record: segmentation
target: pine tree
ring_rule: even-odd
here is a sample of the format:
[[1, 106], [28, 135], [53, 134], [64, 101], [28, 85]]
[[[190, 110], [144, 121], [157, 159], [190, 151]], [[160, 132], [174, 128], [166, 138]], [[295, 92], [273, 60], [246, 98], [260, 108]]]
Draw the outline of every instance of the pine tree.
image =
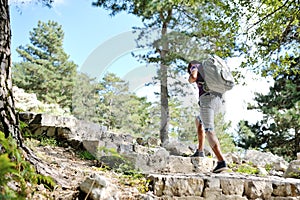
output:
[[126, 82], [112, 73], [107, 73], [100, 82], [100, 88], [99, 93], [100, 97], [100, 101], [98, 105], [99, 111], [99, 123], [105, 125], [110, 129], [135, 134], [136, 136], [140, 136], [150, 132], [147, 129], [150, 122], [150, 113], [151, 103], [146, 101], [148, 100], [144, 97], [139, 97], [134, 94], [129, 92], [128, 82]]
[[292, 63], [296, 63], [290, 67], [290, 71], [284, 71], [288, 73], [283, 73], [275, 78], [274, 86], [270, 87], [270, 91], [267, 95], [257, 94], [255, 100], [258, 104], [255, 106], [250, 106], [251, 109], [257, 109], [263, 113], [264, 117], [262, 120], [253, 125], [246, 123], [241, 124], [240, 129], [240, 137], [237, 142], [239, 146], [246, 148], [257, 148], [268, 151], [283, 156], [288, 159], [295, 159], [297, 152], [300, 152], [300, 87], [299, 89], [300, 81], [300, 74], [299, 76], [300, 64], [299, 59], [294, 59]]
[[13, 70], [13, 83], [27, 92], [37, 94], [38, 99], [48, 103], [58, 103], [62, 108], [71, 109], [72, 99], [72, 95], [77, 66], [74, 62], [68, 61], [69, 57], [64, 51], [63, 46], [64, 33], [61, 25], [53, 21], [49, 21], [46, 23], [39, 21], [37, 27], [30, 32], [30, 40], [31, 44], [24, 46], [17, 47], [17, 51], [23, 59], [23, 61], [19, 63], [14, 63]]
[[99, 84], [96, 80], [91, 78], [87, 75], [82, 73], [78, 73], [75, 78], [75, 86], [73, 89], [72, 102], [72, 106], [71, 113], [77, 118], [83, 120], [85, 120], [97, 123], [99, 122], [99, 114], [100, 116], [99, 104], [100, 102], [98, 93], [100, 89], [100, 85]]
[[[228, 0], [222, 1], [179, 1], [175, 0], [163, 1], [147, 1], [135, 0], [131, 1], [103, 0], [95, 0], [93, 4], [94, 5], [111, 11], [111, 15], [115, 15], [121, 11], [125, 11], [138, 17], [144, 22], [145, 27], [135, 28], [142, 31], [139, 37], [143, 44], [137, 45], [140, 47], [149, 47], [153, 49], [146, 54], [140, 57], [150, 63], [156, 63], [159, 67], [158, 74], [158, 78], [160, 82], [160, 101], [161, 111], [160, 124], [160, 139], [163, 144], [168, 142], [169, 137], [168, 133], [170, 120], [169, 105], [169, 93], [168, 72], [172, 65], [176, 62], [176, 71], [186, 71], [186, 63], [183, 65], [182, 63], [189, 61], [193, 58], [200, 59], [203, 53], [215, 53], [225, 57], [229, 56], [233, 51], [235, 44], [235, 38], [239, 25], [236, 23], [238, 18], [239, 12], [233, 12], [235, 7], [233, 2]], [[153, 32], [157, 33], [154, 38], [153, 42]]]

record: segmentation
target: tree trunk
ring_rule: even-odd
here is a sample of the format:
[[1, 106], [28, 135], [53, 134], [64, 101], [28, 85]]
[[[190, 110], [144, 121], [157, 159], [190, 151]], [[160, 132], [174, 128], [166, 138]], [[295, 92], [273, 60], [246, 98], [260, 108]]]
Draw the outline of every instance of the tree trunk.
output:
[[12, 91], [11, 60], [11, 53], [10, 48], [11, 40], [10, 17], [9, 11], [8, 0], [0, 0], [0, 35], [1, 39], [0, 44], [0, 65], [1, 69], [0, 74], [0, 112], [2, 128], [6, 138], [11, 134], [16, 141], [19, 147], [22, 145], [21, 135], [19, 129], [19, 122], [14, 107], [13, 95]]
[[24, 151], [25, 159], [35, 166], [37, 172], [42, 174], [51, 176], [58, 184], [63, 185], [67, 185], [59, 176], [56, 171], [55, 171], [45, 163], [37, 157], [34, 154], [29, 148], [22, 143], [21, 133], [19, 127], [19, 123], [18, 116], [15, 110], [12, 89], [11, 59], [11, 53], [10, 49], [11, 45], [11, 37], [10, 20], [8, 0], [0, 0], [0, 114], [2, 127], [1, 128], [5, 135], [5, 137], [12, 136], [16, 141], [18, 146]]
[[163, 64], [160, 64], [160, 70], [161, 90], [161, 118], [160, 135], [161, 143], [164, 144], [169, 140], [168, 134], [169, 124], [169, 116], [168, 97], [167, 78], [167, 66]]
[[[160, 54], [161, 60], [160, 69], [161, 95], [161, 118], [160, 133], [160, 137], [162, 145], [163, 145], [168, 142], [169, 138], [168, 133], [170, 116], [169, 118], [168, 96], [168, 81], [167, 79], [168, 75], [168, 71], [167, 66], [164, 60], [168, 51], [169, 51], [169, 46], [168, 42], [165, 37], [167, 33], [167, 21], [166, 19], [163, 23], [162, 29], [161, 34], [162, 32], [162, 51], [161, 49]], [[171, 12], [168, 13], [171, 14]]]
[[294, 156], [298, 157], [297, 156], [297, 153], [300, 153], [300, 133], [297, 127], [295, 129], [295, 142], [294, 146], [295, 144], [295, 149]]

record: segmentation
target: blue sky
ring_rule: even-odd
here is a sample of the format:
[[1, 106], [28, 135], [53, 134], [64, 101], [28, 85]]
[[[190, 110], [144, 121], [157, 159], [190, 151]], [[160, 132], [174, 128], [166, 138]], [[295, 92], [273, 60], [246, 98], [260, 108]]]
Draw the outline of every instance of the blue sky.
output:
[[29, 32], [33, 30], [33, 28], [37, 26], [39, 20], [45, 22], [52, 20], [61, 24], [65, 34], [64, 43], [64, 50], [80, 68], [92, 52], [98, 47], [106, 41], [125, 32], [131, 31], [133, 26], [142, 26], [141, 21], [133, 15], [129, 15], [124, 12], [112, 17], [110, 16], [108, 11], [98, 7], [91, 6], [92, 0], [78, 0], [74, 1], [68, 0], [61, 1], [56, 1], [51, 9], [32, 3], [22, 5], [12, 2], [10, 6], [11, 16], [12, 40], [12, 57], [13, 61], [21, 61], [15, 50], [19, 45], [25, 45], [30, 43], [29, 38]]

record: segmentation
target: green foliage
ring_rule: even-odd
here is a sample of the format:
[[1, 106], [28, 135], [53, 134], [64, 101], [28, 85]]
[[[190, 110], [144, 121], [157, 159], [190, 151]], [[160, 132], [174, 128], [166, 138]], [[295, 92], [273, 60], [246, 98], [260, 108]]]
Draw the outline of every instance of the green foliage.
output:
[[[37, 143], [40, 146], [50, 146], [54, 147], [62, 145], [61, 144], [60, 140], [59, 142], [55, 137], [49, 137], [45, 135], [33, 135], [30, 133], [26, 131], [25, 130], [25, 134], [21, 134], [24, 136], [24, 139], [30, 139], [32, 143], [35, 139], [35, 142], [33, 143]], [[24, 132], [23, 129], [22, 132]]]
[[39, 21], [37, 27], [30, 32], [30, 40], [31, 44], [17, 48], [17, 51], [24, 61], [13, 64], [13, 83], [24, 90], [29, 93], [34, 93], [37, 95], [38, 99], [48, 103], [57, 103], [63, 108], [70, 110], [72, 101], [72, 93], [74, 85], [74, 79], [77, 66], [72, 61], [68, 61], [69, 57], [63, 50], [63, 43], [64, 33], [61, 26], [57, 22], [49, 21], [46, 23]]
[[150, 180], [146, 179], [144, 175], [137, 171], [130, 169], [132, 170], [127, 170], [123, 172], [121, 170], [121, 173], [123, 173], [120, 177], [119, 182], [124, 185], [129, 186], [133, 186], [137, 188], [140, 193], [145, 193], [149, 191], [149, 186]]
[[136, 0], [123, 2], [117, 1], [98, 1], [93, 2], [93, 6], [101, 7], [110, 11], [112, 16], [124, 11], [139, 17], [144, 23], [145, 27], [136, 28], [144, 31], [143, 35], [155, 34], [149, 31], [150, 29], [155, 30], [167, 29], [171, 31], [163, 33], [154, 41], [150, 41], [146, 44], [158, 50], [157, 52], [161, 52], [164, 47], [167, 47], [167, 55], [161, 55], [157, 60], [154, 52], [150, 53], [147, 57], [155, 62], [160, 60], [164, 64], [171, 63], [179, 59], [189, 60], [189, 54], [193, 57], [200, 54], [203, 50], [207, 53], [217, 53], [222, 57], [227, 57], [234, 48], [234, 43], [239, 26], [238, 21], [240, 14], [233, 11], [237, 10], [232, 1], [212, 1], [208, 2], [203, 0], [199, 1], [180, 1], [176, 0], [164, 1], [146, 1]]
[[258, 169], [254, 167], [250, 166], [252, 165], [243, 164], [239, 166], [237, 170], [237, 172], [247, 174], [252, 174], [254, 175], [259, 173]]
[[265, 167], [266, 171], [269, 172], [273, 169], [273, 165], [271, 164], [266, 164]]
[[101, 152], [102, 150], [105, 154], [110, 153], [110, 154], [115, 156], [120, 157], [120, 156], [115, 148], [108, 148], [104, 146], [100, 147], [98, 147], [98, 151]]
[[252, 163], [246, 163], [239, 165], [233, 164], [229, 164], [229, 167], [235, 172], [241, 173], [244, 174], [255, 175], [259, 174], [259, 172], [258, 168], [255, 167], [254, 168]]
[[[16, 164], [9, 159], [8, 154], [3, 154], [1, 155], [0, 156], [0, 161], [1, 165], [0, 166], [0, 195], [5, 194], [11, 191], [11, 189], [7, 187], [7, 184], [10, 180], [10, 174], [13, 173], [17, 173], [17, 172], [16, 168], [15, 170]], [[0, 199], [2, 199], [1, 197]]]
[[48, 137], [48, 136], [43, 134], [41, 135], [32, 135], [30, 131], [28, 129], [28, 125], [24, 122], [20, 121], [20, 130], [24, 139], [29, 139], [31, 140], [31, 144], [34, 140], [37, 140], [33, 143], [38, 143], [38, 145], [43, 146], [51, 146], [53, 147], [61, 145], [61, 142], [59, 141], [54, 137]]
[[258, 104], [249, 106], [250, 109], [256, 109], [261, 112], [265, 116], [262, 120], [253, 125], [246, 122], [240, 122], [239, 134], [237, 140], [237, 145], [244, 148], [257, 148], [261, 150], [268, 151], [278, 155], [282, 156], [287, 160], [291, 160], [296, 159], [296, 155], [300, 150], [300, 145], [299, 147], [300, 139], [300, 95], [299, 87], [300, 81], [300, 74], [294, 73], [292, 69], [286, 75], [285, 73], [275, 77], [275, 81], [274, 86], [271, 87], [269, 93], [265, 95], [257, 94], [255, 99]]
[[43, 184], [47, 189], [52, 191], [52, 189], [53, 191], [56, 185], [55, 181], [49, 176], [45, 176], [40, 174], [36, 174], [37, 182], [37, 184]]
[[[23, 158], [21, 151], [17, 147], [15, 140], [10, 137], [5, 139], [3, 132], [0, 132], [0, 145], [5, 151], [5, 153], [0, 155], [0, 199], [25, 199], [30, 192], [34, 192], [33, 189], [28, 187], [27, 182], [29, 182], [34, 185], [38, 183], [43, 183], [47, 188], [54, 189], [55, 184], [51, 177], [47, 177], [42, 175], [36, 174], [33, 166]], [[15, 182], [19, 189], [16, 190], [7, 185], [7, 183], [12, 181]]]
[[198, 105], [186, 106], [182, 106], [181, 102], [175, 98], [171, 98], [169, 102], [170, 116], [170, 136], [174, 138], [176, 138], [180, 141], [192, 141], [196, 140], [197, 132], [196, 134], [195, 121], [195, 115], [198, 113], [194, 111], [198, 109]]
[[79, 73], [75, 76], [75, 86], [73, 90], [72, 101], [72, 108], [71, 113], [77, 118], [83, 120], [87, 120], [93, 122], [99, 122], [99, 115], [100, 117], [102, 111], [101, 110], [99, 104], [99, 95], [98, 93], [100, 89], [100, 87], [99, 83], [97, 83], [95, 79], [92, 79], [85, 74]]
[[[106, 157], [104, 156], [101, 157], [105, 159], [100, 160], [106, 162], [108, 161], [109, 162], [113, 160], [117, 161], [115, 163], [111, 163], [110, 166], [112, 169], [113, 170], [119, 173], [128, 174], [129, 174], [134, 170], [132, 166], [124, 157], [119, 154], [115, 148], [108, 148], [104, 146], [102, 147], [98, 147], [98, 153], [102, 153], [101, 152], [105, 155], [108, 155]], [[110, 164], [108, 163], [107, 163], [108, 165]]]
[[102, 156], [100, 160], [100, 161], [104, 163], [102, 164], [101, 168], [105, 170], [109, 169], [121, 175], [118, 178], [119, 182], [124, 185], [127, 186], [134, 186], [142, 193], [146, 193], [149, 189], [149, 182], [142, 173], [135, 169], [133, 165], [127, 159], [122, 156], [113, 148], [99, 147], [97, 152], [102, 152], [106, 155], [109, 155], [107, 156]]
[[81, 159], [90, 160], [95, 160], [96, 158], [89, 152], [85, 150], [84, 151], [80, 151], [78, 152], [79, 156]]
[[[240, 47], [240, 51], [246, 55], [246, 60], [244, 65], [263, 75], [263, 76], [272, 75], [273, 77], [290, 72], [294, 68], [290, 67], [295, 63], [295, 57], [299, 60], [300, 52], [298, 51], [300, 42], [299, 36], [300, 30], [299, 15], [300, 17], [299, 2], [295, 0], [285, 1], [278, 0], [266, 1], [261, 1], [239, 0], [239, 7], [243, 10], [247, 11], [241, 19], [242, 23], [245, 23], [244, 34], [248, 37], [244, 37], [248, 40], [241, 40]], [[299, 69], [297, 73], [299, 74]]]
[[255, 144], [256, 137], [255, 133], [253, 133], [249, 127], [251, 125], [246, 121], [240, 121], [238, 125], [238, 130], [239, 134], [235, 140], [236, 145], [244, 149], [248, 149], [254, 147], [251, 145]]
[[218, 139], [219, 139], [223, 154], [224, 153], [234, 152], [237, 150], [235, 145], [233, 136], [229, 132], [229, 130], [231, 126], [231, 122], [225, 122], [223, 113], [222, 115], [220, 112], [215, 118], [215, 129]]
[[51, 146], [53, 147], [58, 146], [58, 143], [56, 139], [52, 137], [43, 136], [36, 138], [40, 140], [40, 145], [43, 146]]
[[[300, 179], [300, 173], [292, 172], [291, 172], [287, 175], [292, 178]], [[300, 170], [299, 168], [298, 170]]]
[[122, 131], [133, 134], [136, 136], [143, 135], [147, 132], [148, 125], [150, 122], [150, 109], [151, 103], [146, 101], [148, 100], [144, 97], [138, 97], [133, 93], [129, 92], [128, 83], [118, 77], [115, 74], [109, 73], [104, 76], [102, 80], [99, 84], [101, 89], [99, 92], [100, 97], [100, 101], [98, 107], [101, 112], [99, 118], [99, 123], [105, 125], [110, 129], [120, 131]]

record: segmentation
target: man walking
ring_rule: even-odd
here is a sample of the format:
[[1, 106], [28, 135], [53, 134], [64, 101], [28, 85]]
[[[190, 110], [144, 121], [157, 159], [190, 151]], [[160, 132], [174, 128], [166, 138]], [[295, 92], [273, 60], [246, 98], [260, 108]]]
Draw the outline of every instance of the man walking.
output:
[[204, 148], [205, 136], [206, 136], [209, 144], [213, 151], [216, 156], [217, 160], [218, 160], [217, 165], [213, 170], [214, 173], [219, 173], [227, 169], [227, 166], [224, 158], [222, 154], [220, 144], [218, 139], [214, 130], [214, 117], [218, 110], [222, 104], [222, 94], [210, 91], [208, 89], [202, 76], [200, 72], [202, 70], [203, 66], [201, 62], [194, 60], [188, 64], [188, 72], [190, 75], [188, 79], [189, 83], [196, 83], [198, 87], [199, 91], [199, 97], [200, 115], [196, 117], [196, 123], [198, 138], [198, 147], [196, 151], [192, 156], [195, 157], [204, 157]]

